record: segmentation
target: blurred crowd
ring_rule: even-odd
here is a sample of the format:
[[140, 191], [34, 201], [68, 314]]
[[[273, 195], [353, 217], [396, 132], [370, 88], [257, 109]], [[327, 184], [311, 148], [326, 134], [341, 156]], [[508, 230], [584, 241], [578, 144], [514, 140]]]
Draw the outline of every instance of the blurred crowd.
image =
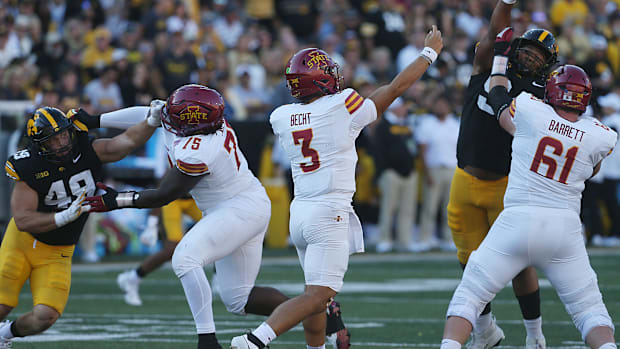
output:
[[[381, 137], [381, 125], [364, 134], [359, 141], [358, 191], [355, 198], [358, 211], [366, 222], [378, 222], [377, 246], [381, 252], [399, 247], [420, 252], [438, 246], [452, 247], [443, 212], [449, 191], [450, 174], [456, 165], [455, 150], [459, 115], [471, 71], [475, 44], [486, 31], [496, 0], [69, 0], [0, 0], [0, 100], [32, 100], [34, 105], [54, 106], [64, 110], [81, 107], [92, 113], [100, 113], [131, 105], [145, 105], [155, 98], [164, 98], [178, 86], [190, 82], [207, 85], [221, 91], [227, 103], [226, 117], [232, 120], [267, 121], [270, 110], [292, 100], [283, 80], [284, 67], [289, 57], [301, 47], [320, 46], [339, 63], [346, 87], [353, 87], [363, 95], [390, 80], [420, 53], [426, 33], [432, 24], [437, 24], [444, 37], [444, 51], [422, 80], [411, 87], [390, 109], [386, 122], [403, 128], [396, 136], [388, 126], [386, 137], [395, 137], [396, 143]], [[547, 28], [555, 34], [560, 47], [560, 62], [581, 65], [592, 78], [595, 94], [592, 113], [602, 118], [620, 114], [620, 0], [519, 0], [512, 12], [512, 24], [518, 36], [529, 28]], [[384, 145], [399, 147], [404, 155], [392, 161], [376, 154], [385, 154]], [[620, 174], [610, 171], [609, 177], [617, 186]], [[403, 156], [408, 157], [414, 165], [402, 168]], [[279, 163], [274, 150], [274, 160], [286, 174], [286, 164]], [[396, 234], [392, 231], [392, 218], [397, 215]], [[412, 238], [406, 231], [417, 230], [412, 226], [418, 226], [418, 234]], [[385, 179], [394, 173], [404, 182]], [[401, 196], [414, 200], [401, 205]], [[415, 210], [418, 201], [429, 206]], [[432, 137], [425, 130], [441, 130]]]

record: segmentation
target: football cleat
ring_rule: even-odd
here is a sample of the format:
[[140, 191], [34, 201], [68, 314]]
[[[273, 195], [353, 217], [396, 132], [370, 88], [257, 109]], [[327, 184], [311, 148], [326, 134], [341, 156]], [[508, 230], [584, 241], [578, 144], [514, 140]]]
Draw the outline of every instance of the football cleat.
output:
[[[269, 348], [268, 346], [260, 345], [253, 343], [257, 341], [260, 342], [257, 338], [250, 333], [240, 336], [234, 337], [231, 342], [230, 349], [258, 349]], [[249, 336], [253, 337], [253, 340], [250, 339]]]
[[[11, 340], [2, 336], [0, 336], [0, 349], [5, 349], [12, 348], [12, 344]], [[11, 322], [12, 321], [7, 320], [1, 323], [0, 324], [0, 328], [7, 327], [5, 326], [10, 326]]]
[[326, 344], [328, 344], [335, 349], [346, 349], [350, 348], [350, 340], [351, 334], [345, 326], [342, 320], [340, 306], [339, 302], [333, 301], [329, 304], [327, 311], [327, 321], [326, 334], [327, 332]]
[[496, 323], [495, 317], [493, 317], [491, 325], [487, 328], [481, 333], [472, 332], [472, 340], [468, 343], [467, 348], [472, 349], [487, 349], [492, 348], [498, 346], [505, 337], [505, 336], [502, 330]]
[[124, 297], [125, 302], [130, 305], [135, 306], [141, 306], [142, 302], [139, 293], [139, 287], [140, 279], [136, 274], [135, 270], [131, 270], [120, 274], [117, 277], [117, 283], [120, 289], [125, 292]]
[[526, 344], [525, 349], [546, 349], [546, 343], [545, 338], [544, 336], [535, 338], [527, 336], [526, 339]]

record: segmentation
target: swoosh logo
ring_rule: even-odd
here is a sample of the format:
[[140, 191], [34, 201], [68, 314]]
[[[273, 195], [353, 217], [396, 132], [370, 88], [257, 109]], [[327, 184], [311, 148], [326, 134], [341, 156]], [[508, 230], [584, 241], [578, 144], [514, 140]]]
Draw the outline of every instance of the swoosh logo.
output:
[[66, 258], [71, 257], [71, 255], [66, 255], [63, 253], [61, 253], [61, 257]]
[[536, 82], [537, 81], [533, 81], [532, 84], [534, 86], [542, 88], [546, 86], [542, 85], [541, 85]]
[[74, 164], [78, 162], [81, 157], [81, 154], [79, 154], [76, 158], [72, 160]]

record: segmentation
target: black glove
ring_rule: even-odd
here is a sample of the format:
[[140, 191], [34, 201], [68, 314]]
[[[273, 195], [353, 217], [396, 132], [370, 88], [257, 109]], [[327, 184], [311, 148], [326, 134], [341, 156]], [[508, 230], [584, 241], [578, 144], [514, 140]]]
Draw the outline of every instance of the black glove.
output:
[[505, 27], [501, 32], [497, 34], [493, 48], [494, 52], [494, 56], [508, 56], [510, 52], [511, 46], [511, 41], [513, 34], [513, 27]]
[[81, 123], [86, 126], [88, 130], [100, 128], [100, 121], [101, 115], [91, 115], [83, 109], [79, 108], [80, 109], [71, 109], [67, 114], [67, 118], [71, 119], [74, 124], [79, 127], [80, 125], [76, 123], [76, 121]]
[[118, 192], [114, 189], [102, 183], [97, 183], [96, 185], [98, 189], [106, 190], [105, 194], [98, 196], [86, 197], [81, 206], [86, 208], [88, 212], [105, 212], [125, 207], [132, 207], [136, 198], [137, 192], [133, 191], [125, 192]]

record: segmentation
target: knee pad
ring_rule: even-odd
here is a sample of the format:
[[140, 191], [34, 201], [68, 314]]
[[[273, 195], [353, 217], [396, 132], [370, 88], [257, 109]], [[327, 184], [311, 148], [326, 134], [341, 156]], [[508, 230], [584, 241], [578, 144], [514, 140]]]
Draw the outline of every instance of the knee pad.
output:
[[235, 289], [220, 290], [220, 297], [226, 308], [229, 312], [234, 314], [241, 315], [245, 315], [245, 307], [247, 303], [249, 295], [251, 291], [252, 287], [240, 287]]
[[596, 276], [590, 280], [586, 286], [578, 290], [568, 293], [558, 295], [563, 302], [567, 311], [571, 316], [575, 325], [582, 335], [584, 342], [588, 333], [594, 328], [600, 326], [605, 326], [614, 329], [613, 323], [603, 302], [601, 293], [598, 288]]
[[464, 318], [474, 325], [476, 320], [484, 308], [505, 285], [500, 285], [487, 274], [477, 263], [476, 252], [474, 251], [470, 258], [462, 280], [455, 292], [448, 308], [447, 316], [458, 316]]
[[199, 259], [191, 253], [187, 247], [180, 244], [175, 248], [171, 261], [172, 266], [173, 270], [178, 278], [182, 277], [184, 275], [191, 270], [197, 268], [202, 268], [202, 265]]

